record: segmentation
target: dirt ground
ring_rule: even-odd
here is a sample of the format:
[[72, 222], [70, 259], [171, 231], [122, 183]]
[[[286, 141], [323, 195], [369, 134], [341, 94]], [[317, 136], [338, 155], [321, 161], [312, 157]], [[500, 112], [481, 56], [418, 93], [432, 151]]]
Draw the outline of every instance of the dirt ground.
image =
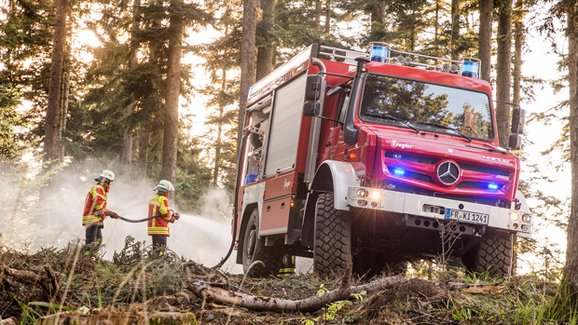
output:
[[[323, 308], [310, 312], [287, 312], [257, 311], [229, 303], [218, 303], [213, 299], [195, 293], [195, 283], [201, 282], [211, 287], [223, 289], [233, 294], [240, 293], [261, 301], [276, 299], [298, 300], [323, 296], [334, 290], [343, 288], [343, 278], [321, 279], [313, 274], [297, 275], [291, 277], [255, 279], [220, 272], [170, 254], [160, 258], [152, 258], [141, 243], [128, 241], [125, 249], [115, 254], [112, 261], [106, 261], [73, 245], [63, 249], [46, 249], [33, 254], [18, 253], [7, 248], [0, 248], [0, 317], [5, 325], [11, 321], [23, 324], [64, 324], [75, 318], [79, 324], [93, 324], [78, 319], [124, 319], [126, 323], [139, 324], [157, 314], [171, 322], [154, 321], [157, 324], [345, 324], [433, 324], [464, 323], [462, 319], [485, 323], [481, 313], [470, 313], [475, 308], [486, 308], [496, 319], [491, 323], [506, 323], [508, 306], [495, 305], [505, 311], [492, 311], [473, 296], [450, 288], [446, 284], [419, 279], [407, 279], [378, 290], [355, 292], [347, 298], [326, 304]], [[348, 284], [351, 288], [369, 281], [352, 278]], [[60, 321], [54, 323], [55, 313]], [[495, 296], [496, 292], [486, 292]]]

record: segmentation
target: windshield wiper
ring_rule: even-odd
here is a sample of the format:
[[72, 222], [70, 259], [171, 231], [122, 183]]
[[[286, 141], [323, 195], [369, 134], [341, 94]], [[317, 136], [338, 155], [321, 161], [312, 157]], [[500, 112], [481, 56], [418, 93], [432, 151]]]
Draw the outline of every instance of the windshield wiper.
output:
[[461, 132], [456, 128], [441, 124], [425, 122], [417, 122], [417, 121], [415, 122], [423, 125], [427, 125], [437, 127], [444, 129], [453, 131], [458, 135], [464, 138], [469, 142], [472, 142], [472, 138], [466, 135]]
[[400, 123], [410, 128], [416, 132], [418, 134], [421, 130], [414, 126], [408, 121], [394, 116], [389, 114], [383, 113], [374, 113], [368, 112], [370, 113], [364, 113], [362, 114], [368, 116], [373, 117], [380, 118], [392, 120]]

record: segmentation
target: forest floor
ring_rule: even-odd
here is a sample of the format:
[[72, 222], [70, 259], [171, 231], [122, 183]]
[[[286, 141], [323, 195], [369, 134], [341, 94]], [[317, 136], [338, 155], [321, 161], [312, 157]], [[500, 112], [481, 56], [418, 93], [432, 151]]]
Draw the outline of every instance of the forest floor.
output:
[[[99, 322], [79, 322], [79, 318], [105, 319], [112, 323], [151, 324], [427, 324], [514, 324], [545, 323], [544, 311], [556, 290], [556, 285], [530, 276], [501, 279], [475, 278], [458, 270], [429, 273], [430, 280], [397, 276], [368, 279], [353, 277], [345, 283], [343, 278], [321, 279], [312, 274], [299, 275], [283, 278], [252, 279], [213, 270], [170, 254], [162, 258], [150, 258], [144, 245], [127, 237], [126, 248], [114, 255], [112, 261], [106, 261], [97, 256], [83, 253], [79, 246], [71, 245], [64, 249], [45, 249], [32, 254], [19, 253], [6, 248], [0, 248], [0, 324], [66, 324], [73, 320], [82, 324], [95, 324]], [[323, 304], [321, 309], [309, 311], [258, 311], [250, 307], [253, 302], [280, 303], [301, 300], [319, 300], [343, 289], [346, 285], [354, 290], [344, 298]], [[219, 300], [212, 293], [230, 293], [230, 297]], [[242, 294], [250, 299], [228, 299]], [[201, 284], [216, 291], [198, 289]], [[369, 288], [356, 292], [355, 288]], [[379, 283], [374, 286], [367, 286], [368, 283]], [[153, 320], [156, 316], [166, 320]], [[244, 302], [250, 306], [238, 306]]]

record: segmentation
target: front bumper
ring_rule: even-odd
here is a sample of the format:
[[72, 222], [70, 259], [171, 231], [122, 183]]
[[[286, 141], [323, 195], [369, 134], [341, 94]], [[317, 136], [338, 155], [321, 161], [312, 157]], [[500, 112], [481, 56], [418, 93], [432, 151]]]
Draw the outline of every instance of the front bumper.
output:
[[432, 219], [434, 221], [452, 220], [458, 215], [462, 218], [468, 218], [473, 220], [461, 219], [457, 222], [477, 226], [486, 226], [492, 228], [516, 232], [519, 237], [531, 237], [532, 231], [532, 215], [527, 212], [523, 212], [514, 208], [509, 209], [463, 201], [427, 196], [366, 187], [350, 186], [348, 190], [347, 203], [350, 207], [376, 210]]

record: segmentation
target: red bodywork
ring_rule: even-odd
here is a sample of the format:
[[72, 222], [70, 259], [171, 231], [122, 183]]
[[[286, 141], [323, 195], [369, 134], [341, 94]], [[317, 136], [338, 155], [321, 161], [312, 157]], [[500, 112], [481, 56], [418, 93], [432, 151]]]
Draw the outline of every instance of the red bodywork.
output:
[[[330, 120], [323, 120], [319, 141], [317, 167], [327, 160], [358, 162], [365, 166], [364, 182], [368, 185], [379, 185], [402, 190], [407, 188], [440, 196], [467, 198], [483, 201], [487, 198], [494, 205], [508, 207], [513, 200], [518, 185], [519, 159], [503, 149], [499, 150], [494, 108], [491, 109], [495, 137], [490, 141], [474, 139], [470, 142], [460, 136], [426, 131], [417, 133], [409, 128], [365, 122], [359, 118], [356, 106], [354, 122], [359, 131], [357, 144], [349, 145], [344, 142], [342, 125]], [[302, 180], [307, 156], [311, 117], [303, 116], [299, 135], [299, 145], [294, 170], [245, 186], [239, 185], [237, 217], [240, 223], [243, 213], [243, 194], [246, 188], [264, 182], [265, 190], [259, 228], [260, 236], [287, 233], [290, 213], [296, 198], [304, 199]], [[404, 66], [371, 62], [366, 65], [367, 71], [377, 74], [381, 74], [481, 92], [492, 98], [490, 85], [485, 81], [441, 72], [429, 71]], [[337, 74], [353, 76], [355, 72], [351, 65], [322, 59], [328, 73], [326, 80], [329, 89], [351, 79]], [[455, 161], [461, 168], [461, 180], [452, 186], [446, 186], [436, 181], [436, 167], [444, 160]], [[338, 96], [327, 96], [324, 103], [323, 115], [335, 119], [338, 109]], [[398, 166], [409, 172], [410, 176], [398, 177], [391, 172]], [[490, 181], [499, 184], [499, 190], [489, 190], [485, 185]], [[307, 74], [313, 75], [318, 73], [318, 68], [310, 64]], [[249, 102], [255, 102], [260, 98], [250, 98]]]

